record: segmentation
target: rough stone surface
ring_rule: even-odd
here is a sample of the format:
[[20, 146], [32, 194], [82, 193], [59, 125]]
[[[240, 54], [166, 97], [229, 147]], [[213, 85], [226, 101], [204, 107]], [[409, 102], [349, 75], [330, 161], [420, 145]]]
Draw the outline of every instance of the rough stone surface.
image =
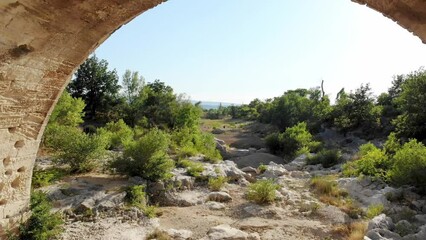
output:
[[[120, 1], [104, 0], [77, 1], [37, 0], [5, 0], [0, 2], [0, 24], [2, 28], [0, 41], [0, 172], [5, 173], [0, 175], [0, 238], [4, 237], [5, 232], [28, 215], [31, 179], [34, 162], [41, 137], [51, 112], [75, 68], [98, 46], [118, 28], [143, 12], [160, 4], [164, 0], [124, 0]], [[365, 4], [392, 19], [426, 42], [426, 2], [422, 0], [352, 0], [361, 4]]]

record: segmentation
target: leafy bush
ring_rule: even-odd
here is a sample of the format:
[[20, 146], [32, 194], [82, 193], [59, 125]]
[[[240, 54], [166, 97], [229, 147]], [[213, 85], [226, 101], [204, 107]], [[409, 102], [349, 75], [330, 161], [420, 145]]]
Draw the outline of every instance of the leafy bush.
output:
[[46, 131], [45, 138], [46, 145], [54, 150], [56, 158], [62, 163], [69, 164], [71, 172], [88, 172], [94, 170], [99, 165], [98, 161], [105, 153], [106, 147], [108, 143], [105, 137], [98, 135], [89, 135], [84, 133], [77, 128], [53, 124], [48, 127]]
[[222, 187], [226, 184], [228, 180], [227, 178], [222, 176], [218, 176], [217, 178], [209, 178], [208, 185], [210, 190], [213, 191], [220, 191]]
[[37, 240], [45, 240], [52, 239], [58, 236], [62, 231], [62, 227], [63, 221], [59, 213], [51, 213], [52, 206], [47, 197], [46, 194], [40, 191], [32, 192], [30, 206], [32, 212], [31, 216], [26, 224], [21, 226], [20, 231], [20, 239]]
[[307, 160], [307, 164], [313, 165], [318, 164], [322, 164], [323, 167], [327, 168], [335, 165], [339, 163], [340, 163], [342, 155], [340, 150], [334, 149], [328, 150], [324, 149], [320, 151], [315, 155], [312, 155], [308, 156]]
[[36, 170], [33, 172], [32, 181], [32, 186], [35, 188], [43, 187], [48, 185], [55, 181], [59, 180], [60, 179], [68, 173], [63, 169], [55, 168], [48, 168], [50, 169], [40, 170]]
[[105, 125], [105, 127], [98, 129], [98, 133], [102, 135], [103, 134], [104, 134], [109, 138], [110, 144], [110, 148], [113, 149], [120, 149], [124, 147], [130, 143], [133, 139], [134, 134], [132, 129], [128, 126], [127, 127], [126, 123], [121, 119], [116, 122], [110, 122]]
[[250, 201], [253, 201], [260, 204], [270, 203], [276, 200], [276, 193], [275, 191], [279, 189], [280, 186], [277, 184], [275, 184], [273, 180], [260, 180], [255, 183], [250, 184], [248, 188], [247, 197]]
[[126, 193], [126, 199], [129, 204], [136, 207], [141, 208], [145, 207], [147, 202], [146, 199], [145, 187], [142, 185], [137, 185], [127, 188]]
[[172, 147], [180, 157], [194, 156], [198, 154], [205, 154], [205, 159], [212, 162], [216, 162], [222, 159], [219, 152], [216, 148], [216, 143], [212, 134], [202, 133], [199, 129], [193, 128], [183, 128], [173, 132], [172, 137]]
[[373, 204], [368, 207], [366, 214], [367, 218], [371, 219], [375, 217], [376, 216], [380, 215], [384, 210], [384, 206], [381, 204]]
[[387, 154], [394, 154], [401, 148], [401, 144], [399, 140], [398, 138], [397, 140], [396, 134], [392, 132], [392, 133], [389, 134], [387, 140], [384, 145], [384, 149]]
[[49, 124], [57, 124], [65, 126], [75, 127], [82, 123], [83, 123], [83, 119], [82, 119], [84, 115], [83, 110], [85, 107], [84, 101], [80, 98], [73, 98], [68, 92], [64, 91], [53, 111], [50, 117]]
[[181, 160], [180, 162], [179, 160], [179, 165], [187, 169], [187, 174], [190, 176], [196, 177], [200, 177], [202, 172], [204, 171], [204, 168], [202, 164], [201, 163], [188, 160]]
[[133, 142], [127, 146], [124, 152], [123, 157], [119, 158], [112, 163], [112, 167], [121, 173], [127, 174], [131, 176], [138, 176], [153, 181], [171, 178], [170, 172], [174, 166], [174, 161], [170, 159], [167, 153], [170, 140], [169, 135], [164, 132], [157, 129], [153, 129], [149, 131], [137, 141]]
[[280, 153], [286, 156], [290, 157], [294, 157], [298, 153], [309, 151], [316, 147], [320, 143], [312, 141], [312, 136], [307, 129], [306, 123], [302, 122], [292, 127], [287, 128], [284, 133], [273, 133], [267, 136], [265, 139], [266, 144], [272, 153]]
[[156, 206], [150, 205], [147, 204], [147, 200], [146, 196], [145, 187], [142, 185], [136, 185], [129, 187], [126, 191], [126, 199], [129, 205], [141, 209], [148, 218], [152, 218], [157, 216], [158, 214], [158, 209]]
[[380, 149], [376, 147], [373, 144], [369, 143], [361, 146], [359, 153], [360, 159], [356, 160], [353, 162], [346, 163], [344, 167], [343, 167], [345, 175], [359, 176], [360, 175], [372, 176], [378, 178], [386, 180], [387, 176], [387, 172], [391, 167], [391, 162], [388, 155], [386, 155], [385, 151]]
[[266, 165], [262, 164], [260, 164], [258, 168], [258, 169], [260, 173], [264, 173], [268, 168]]
[[424, 191], [426, 187], [426, 148], [423, 144], [418, 142], [415, 140], [411, 140], [403, 145], [400, 150], [397, 151], [393, 157], [394, 164], [389, 174], [390, 178], [394, 184], [399, 185], [409, 184], [418, 187], [423, 188]]

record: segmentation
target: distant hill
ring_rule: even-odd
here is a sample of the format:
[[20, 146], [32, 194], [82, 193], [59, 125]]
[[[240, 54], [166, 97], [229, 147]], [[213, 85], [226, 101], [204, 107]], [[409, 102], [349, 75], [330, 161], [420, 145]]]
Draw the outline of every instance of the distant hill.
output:
[[[201, 102], [200, 106], [204, 109], [208, 110], [211, 109], [218, 109], [220, 105], [220, 103], [223, 107], [232, 106], [230, 105], [238, 106], [242, 104], [229, 103], [223, 102], [217, 102], [205, 101], [201, 101]], [[200, 101], [198, 101], [192, 100], [191, 102], [195, 104], [196, 103]]]

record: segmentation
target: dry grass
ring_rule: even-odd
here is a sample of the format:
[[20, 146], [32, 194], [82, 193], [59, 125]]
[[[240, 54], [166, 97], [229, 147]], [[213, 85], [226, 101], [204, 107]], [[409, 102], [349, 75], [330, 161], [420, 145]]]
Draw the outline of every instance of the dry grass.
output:
[[172, 240], [172, 239], [168, 234], [161, 230], [157, 229], [156, 228], [154, 232], [153, 232], [148, 236], [147, 236], [146, 240], [152, 240], [150, 239], [161, 240]]
[[366, 222], [361, 221], [357, 221], [350, 224], [344, 225], [346, 224], [339, 225], [333, 228], [332, 232], [334, 236], [342, 239], [353, 240], [363, 240], [367, 229], [367, 225]]
[[352, 199], [348, 197], [348, 192], [338, 187], [336, 180], [336, 177], [332, 176], [325, 176], [323, 177], [316, 177], [312, 178], [310, 184], [311, 188], [317, 195], [320, 201], [327, 204], [335, 206], [342, 210], [343, 212], [347, 213], [350, 217], [355, 218], [359, 215], [362, 214], [362, 210], [358, 206]]

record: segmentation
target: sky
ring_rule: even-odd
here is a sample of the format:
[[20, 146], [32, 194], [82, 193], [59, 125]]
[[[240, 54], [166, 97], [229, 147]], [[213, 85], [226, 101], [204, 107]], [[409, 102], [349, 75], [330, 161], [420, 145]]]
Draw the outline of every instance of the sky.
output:
[[299, 88], [309, 88], [319, 86], [323, 78], [325, 91], [333, 100], [340, 89], [353, 90], [368, 82], [376, 95], [387, 90], [390, 86], [394, 75], [408, 73], [426, 65], [426, 46], [417, 38], [394, 22], [375, 11], [347, 0], [305, 0], [301, 1], [265, 0], [170, 0], [144, 13], [120, 28], [95, 51], [96, 56], [107, 60], [111, 69], [115, 68], [121, 77], [125, 70], [138, 71], [149, 82], [159, 79], [172, 87], [178, 93], [186, 93], [193, 100], [240, 103], [248, 103], [255, 98], [264, 99], [281, 95], [287, 90]]

